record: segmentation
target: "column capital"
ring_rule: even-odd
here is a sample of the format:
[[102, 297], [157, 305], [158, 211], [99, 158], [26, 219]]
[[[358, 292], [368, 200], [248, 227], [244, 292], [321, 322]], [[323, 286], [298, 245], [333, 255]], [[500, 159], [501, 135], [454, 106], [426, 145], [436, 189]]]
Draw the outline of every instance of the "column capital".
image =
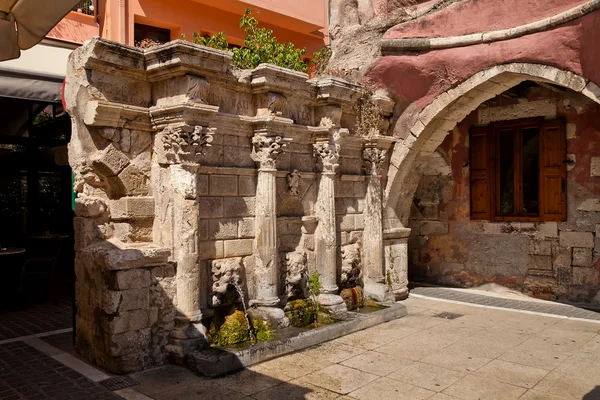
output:
[[391, 137], [381, 136], [376, 136], [365, 141], [362, 154], [363, 160], [363, 169], [367, 175], [376, 176], [381, 176], [382, 168], [389, 150], [394, 143], [395, 139]]
[[177, 126], [168, 126], [164, 128], [160, 134], [162, 144], [162, 148], [168, 161], [173, 164], [194, 164], [199, 163], [200, 157], [204, 152], [206, 148], [211, 146], [216, 128], [212, 128], [196, 125], [197, 126], [187, 125], [179, 125]]
[[347, 134], [347, 129], [332, 129], [327, 132], [327, 136], [318, 136], [313, 146], [313, 151], [314, 155], [317, 159], [317, 163], [320, 169], [323, 174], [335, 174], [336, 169], [339, 165], [339, 159], [341, 147], [341, 143], [343, 136]]
[[375, 147], [365, 147], [362, 152], [363, 162], [363, 169], [367, 175], [374, 176], [380, 176], [381, 174], [383, 165], [387, 155], [387, 150], [382, 149]]
[[263, 134], [255, 134], [252, 139], [253, 148], [251, 156], [253, 160], [259, 164], [259, 168], [263, 170], [268, 169], [275, 169], [276, 162], [278, 157], [283, 151], [283, 149], [291, 139], [280, 136], [267, 136]]

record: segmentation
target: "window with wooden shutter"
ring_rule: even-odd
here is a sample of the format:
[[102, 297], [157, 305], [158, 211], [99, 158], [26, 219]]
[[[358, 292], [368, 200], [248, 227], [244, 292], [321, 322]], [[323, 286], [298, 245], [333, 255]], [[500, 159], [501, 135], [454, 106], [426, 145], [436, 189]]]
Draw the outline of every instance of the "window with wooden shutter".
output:
[[489, 137], [487, 128], [472, 128], [470, 135], [470, 194], [471, 192], [470, 200], [471, 218], [477, 220], [487, 220], [491, 219], [490, 174], [489, 168], [490, 162], [490, 154]]
[[544, 121], [540, 135], [541, 143], [540, 172], [540, 191], [543, 196], [540, 215], [543, 221], [566, 221], [567, 208], [566, 203], [566, 133], [565, 124], [560, 121]]
[[473, 128], [470, 133], [470, 150], [471, 218], [477, 220], [514, 221], [566, 221], [566, 149], [565, 123], [561, 121], [545, 121], [541, 118], [529, 119], [494, 123], [487, 127]]

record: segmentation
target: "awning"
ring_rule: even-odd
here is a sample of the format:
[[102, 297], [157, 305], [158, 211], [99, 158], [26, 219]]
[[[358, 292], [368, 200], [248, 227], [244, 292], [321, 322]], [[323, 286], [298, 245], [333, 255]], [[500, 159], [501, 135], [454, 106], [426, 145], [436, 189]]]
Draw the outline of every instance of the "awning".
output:
[[26, 50], [41, 42], [48, 33], [61, 19], [65, 17], [78, 2], [78, 0], [0, 0], [0, 36], [2, 39], [0, 42], [0, 60], [6, 60], [18, 58], [20, 53], [20, 49]]
[[30, 49], [22, 52], [20, 58], [13, 60], [0, 62], [0, 96], [48, 102], [61, 102], [61, 95], [62, 83], [66, 74], [68, 56], [74, 49], [54, 46], [42, 43], [37, 45]]

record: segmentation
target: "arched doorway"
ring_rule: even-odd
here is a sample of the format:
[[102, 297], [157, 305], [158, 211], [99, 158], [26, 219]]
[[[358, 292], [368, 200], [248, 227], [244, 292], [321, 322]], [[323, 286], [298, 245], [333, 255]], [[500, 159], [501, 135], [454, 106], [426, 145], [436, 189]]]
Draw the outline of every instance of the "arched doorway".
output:
[[[599, 112], [596, 86], [575, 74], [549, 66], [515, 63], [495, 67], [481, 72], [440, 95], [413, 120], [410, 138], [395, 148], [396, 163], [390, 167], [387, 191], [388, 221], [411, 229], [408, 250], [409, 276], [414, 279], [463, 287], [495, 282], [544, 298], [578, 301], [595, 302], [599, 286], [595, 244], [596, 200], [600, 195], [595, 179], [597, 135], [600, 129], [595, 121]], [[494, 137], [494, 146], [475, 144], [473, 132], [507, 131]], [[556, 158], [554, 188], [541, 165], [552, 157]], [[562, 133], [551, 144], [543, 131], [549, 124], [559, 126]], [[477, 186], [477, 156], [486, 167], [484, 189]], [[564, 194], [564, 216], [548, 216], [544, 210], [561, 207], [560, 191]], [[482, 202], [489, 202], [487, 214], [475, 215]], [[511, 131], [515, 140], [506, 139]], [[562, 139], [565, 155], [559, 148]]]

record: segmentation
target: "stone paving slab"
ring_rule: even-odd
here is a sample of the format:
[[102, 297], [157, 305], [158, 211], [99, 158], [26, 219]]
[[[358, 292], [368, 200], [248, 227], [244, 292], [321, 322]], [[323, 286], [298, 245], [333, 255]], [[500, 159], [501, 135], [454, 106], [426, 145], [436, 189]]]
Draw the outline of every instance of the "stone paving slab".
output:
[[[229, 376], [213, 379], [197, 376], [181, 367], [167, 366], [134, 374], [133, 378], [141, 383], [136, 389], [150, 398], [167, 400], [192, 399], [246, 399], [339, 400], [362, 399], [495, 400], [499, 399], [540, 400], [600, 399], [600, 325], [594, 322], [563, 319], [429, 299], [412, 297], [402, 302], [409, 312], [406, 317], [375, 326], [314, 347], [264, 362]], [[435, 317], [443, 312], [461, 314], [456, 320]]]
[[23, 342], [15, 342], [0, 345], [0, 399], [7, 400], [29, 399], [34, 400], [41, 399], [114, 400], [122, 398], [95, 382]]
[[600, 313], [565, 304], [546, 302], [536, 302], [524, 300], [507, 299], [471, 293], [467, 293], [460, 291], [446, 288], [434, 287], [418, 287], [411, 290], [410, 293], [431, 298], [455, 301], [479, 305], [518, 310], [527, 311], [573, 318], [593, 320], [600, 321]]
[[56, 305], [50, 303], [44, 304], [38, 304], [27, 306], [25, 309], [12, 311], [0, 311], [0, 340], [4, 340], [46, 332], [64, 329], [72, 327], [73, 321], [71, 299], [64, 299], [59, 301]]

